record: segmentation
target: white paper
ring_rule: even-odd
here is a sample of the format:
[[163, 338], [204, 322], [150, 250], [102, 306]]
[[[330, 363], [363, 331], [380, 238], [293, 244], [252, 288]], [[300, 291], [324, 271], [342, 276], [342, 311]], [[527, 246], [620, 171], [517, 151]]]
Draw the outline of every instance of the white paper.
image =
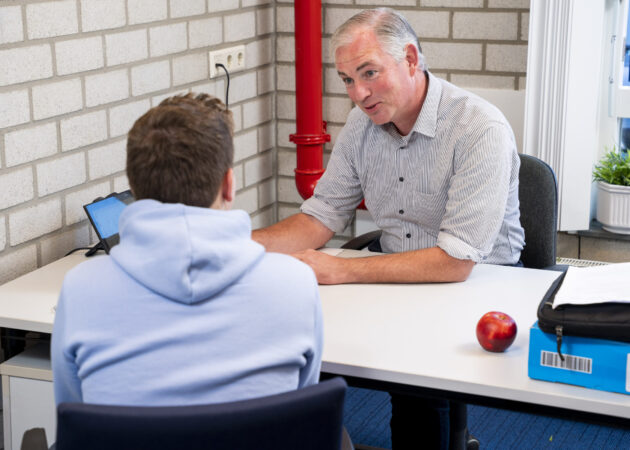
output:
[[630, 263], [619, 263], [606, 265], [589, 267], [569, 267], [561, 286], [554, 299], [554, 308], [564, 304], [580, 305], [613, 302], [630, 303]]

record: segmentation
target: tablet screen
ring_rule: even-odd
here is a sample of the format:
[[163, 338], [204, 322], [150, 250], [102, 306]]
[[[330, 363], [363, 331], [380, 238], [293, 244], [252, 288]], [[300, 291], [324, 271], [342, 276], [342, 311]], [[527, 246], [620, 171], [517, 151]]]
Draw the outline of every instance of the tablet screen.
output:
[[120, 215], [126, 204], [117, 198], [115, 197], [109, 197], [97, 202], [86, 205], [86, 209], [100, 238], [104, 239], [118, 233], [118, 222]]

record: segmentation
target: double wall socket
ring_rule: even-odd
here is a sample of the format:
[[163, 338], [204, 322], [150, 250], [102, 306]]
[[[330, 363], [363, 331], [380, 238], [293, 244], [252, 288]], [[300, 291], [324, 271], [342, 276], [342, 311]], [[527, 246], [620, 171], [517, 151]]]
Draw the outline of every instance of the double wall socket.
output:
[[236, 46], [209, 52], [210, 78], [220, 76], [225, 74], [225, 71], [221, 68], [216, 66], [216, 64], [223, 64], [230, 74], [239, 71], [244, 70], [246, 66], [245, 51], [245, 46], [243, 45]]

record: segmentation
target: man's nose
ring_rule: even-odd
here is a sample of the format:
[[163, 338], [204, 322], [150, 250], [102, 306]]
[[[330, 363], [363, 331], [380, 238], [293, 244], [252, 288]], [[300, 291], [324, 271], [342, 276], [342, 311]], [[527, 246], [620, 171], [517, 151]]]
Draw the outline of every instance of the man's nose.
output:
[[355, 84], [355, 93], [356, 101], [361, 102], [368, 98], [371, 94], [371, 92], [369, 88], [365, 83], [357, 82]]

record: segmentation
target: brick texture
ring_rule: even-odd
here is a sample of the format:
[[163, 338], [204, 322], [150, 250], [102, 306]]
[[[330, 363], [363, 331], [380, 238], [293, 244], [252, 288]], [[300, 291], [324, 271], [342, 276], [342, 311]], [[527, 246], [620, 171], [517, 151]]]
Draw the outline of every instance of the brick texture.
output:
[[6, 165], [10, 167], [32, 161], [52, 155], [57, 152], [57, 128], [55, 122], [51, 122], [42, 125], [26, 128], [5, 134], [4, 138], [5, 156]]
[[9, 6], [5, 7], [0, 7], [0, 45], [3, 44], [22, 41], [23, 39], [23, 24], [20, 6]]
[[76, 153], [43, 163], [36, 165], [37, 175], [38, 192], [39, 196], [43, 196], [63, 190], [80, 184], [86, 181], [85, 154], [81, 152]]
[[[226, 77], [208, 80], [208, 52], [236, 44], [246, 46], [246, 69], [231, 76], [230, 105], [234, 120], [237, 191], [235, 206], [249, 212], [255, 227], [265, 226], [296, 212], [301, 200], [294, 186], [295, 146], [287, 137], [295, 131], [295, 66], [293, 0], [22, 0], [0, 4], [0, 271], [0, 283], [58, 258], [71, 248], [96, 238], [87, 225], [82, 206], [97, 196], [127, 189], [125, 136], [134, 122], [152, 106], [175, 93], [206, 92], [225, 98]], [[386, 5], [402, 11], [419, 35], [431, 69], [440, 76], [464, 86], [510, 89], [524, 88], [529, 10], [525, 0], [327, 0], [322, 4], [323, 115], [333, 142], [325, 144], [325, 162], [352, 106], [338, 77], [329, 50], [331, 32], [346, 18], [364, 8]], [[11, 264], [10, 275], [4, 267]]]

